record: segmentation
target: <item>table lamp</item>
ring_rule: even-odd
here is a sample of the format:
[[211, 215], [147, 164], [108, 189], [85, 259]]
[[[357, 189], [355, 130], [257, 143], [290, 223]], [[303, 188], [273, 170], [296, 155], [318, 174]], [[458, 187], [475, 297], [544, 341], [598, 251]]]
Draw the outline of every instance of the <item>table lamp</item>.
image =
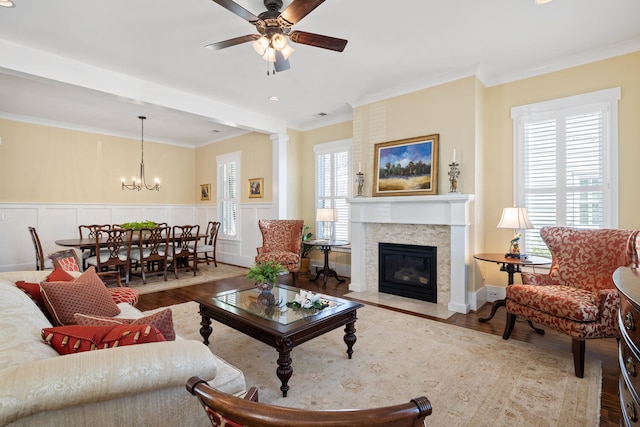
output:
[[316, 221], [324, 223], [323, 228], [323, 237], [328, 240], [332, 240], [332, 228], [330, 223], [338, 221], [338, 210], [334, 208], [318, 208], [316, 215]]
[[514, 237], [511, 239], [509, 249], [505, 256], [507, 258], [516, 258], [525, 259], [529, 257], [525, 254], [521, 254], [519, 242], [521, 234], [518, 230], [525, 229], [532, 229], [534, 228], [528, 216], [526, 208], [522, 207], [511, 207], [503, 209], [503, 212], [497, 228], [510, 228], [514, 230]]

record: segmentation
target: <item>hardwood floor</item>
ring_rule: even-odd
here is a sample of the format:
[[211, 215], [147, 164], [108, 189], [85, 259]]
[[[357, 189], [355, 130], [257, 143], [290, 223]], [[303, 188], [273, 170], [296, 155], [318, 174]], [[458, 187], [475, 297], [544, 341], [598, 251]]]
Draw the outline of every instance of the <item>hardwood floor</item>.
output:
[[[619, 426], [620, 414], [617, 384], [618, 386], [619, 367], [617, 357], [617, 343], [615, 339], [597, 339], [586, 341], [586, 356], [602, 360], [602, 376], [601, 415], [600, 426]], [[199, 296], [204, 296], [217, 292], [239, 288], [250, 288], [252, 284], [239, 277], [148, 294], [141, 295], [137, 308], [143, 311], [166, 306], [190, 301]], [[491, 306], [487, 304], [481, 310], [467, 314], [456, 314], [446, 320], [434, 318], [424, 315], [393, 309], [394, 310], [466, 328], [496, 335], [502, 336], [505, 319], [505, 313], [503, 308], [499, 309], [496, 315], [490, 322], [484, 323], [478, 322], [479, 318], [488, 316]], [[532, 343], [538, 346], [571, 353], [571, 339], [567, 336], [547, 329], [545, 335], [539, 335], [529, 328], [526, 322], [518, 321], [510, 339]], [[312, 291], [340, 297], [349, 292], [348, 287], [349, 281], [338, 284], [334, 279], [329, 279], [326, 290], [321, 290], [322, 280], [315, 282], [310, 281], [308, 276], [301, 275], [299, 281], [301, 287]], [[281, 283], [293, 284], [289, 274]]]

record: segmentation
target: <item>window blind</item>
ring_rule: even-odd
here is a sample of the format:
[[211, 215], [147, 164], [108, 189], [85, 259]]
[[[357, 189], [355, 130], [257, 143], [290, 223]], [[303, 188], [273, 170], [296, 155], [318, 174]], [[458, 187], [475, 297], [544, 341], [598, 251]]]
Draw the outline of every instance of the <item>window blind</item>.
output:
[[546, 226], [565, 226], [577, 228], [600, 228], [613, 227], [616, 221], [613, 204], [614, 181], [611, 177], [611, 171], [615, 170], [615, 140], [610, 129], [617, 124], [611, 120], [611, 102], [581, 102], [585, 99], [579, 97], [569, 98], [575, 102], [548, 106], [543, 103], [519, 108], [515, 123], [516, 163], [516, 203], [527, 208], [530, 219], [535, 228], [524, 232], [524, 250], [531, 255], [550, 256], [549, 251], [539, 235], [539, 228]]
[[221, 223], [219, 233], [225, 237], [237, 237], [238, 233], [238, 210], [239, 202], [238, 198], [239, 194], [238, 189], [238, 175], [239, 161], [234, 156], [231, 158], [226, 158], [218, 159], [218, 190], [217, 197], [220, 222]]
[[[325, 238], [330, 235], [339, 240], [349, 240], [349, 222], [350, 214], [347, 199], [350, 195], [351, 190], [350, 169], [351, 160], [350, 151], [350, 146], [330, 144], [330, 148], [316, 151], [316, 195], [318, 208], [336, 208], [338, 212], [338, 220], [334, 223], [316, 222], [316, 237]], [[331, 227], [331, 231], [325, 228]]]

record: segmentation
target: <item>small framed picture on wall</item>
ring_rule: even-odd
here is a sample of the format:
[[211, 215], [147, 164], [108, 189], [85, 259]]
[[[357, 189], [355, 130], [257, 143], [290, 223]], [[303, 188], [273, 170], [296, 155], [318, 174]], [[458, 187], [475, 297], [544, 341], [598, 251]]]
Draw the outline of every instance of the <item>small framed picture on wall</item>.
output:
[[203, 201], [210, 200], [210, 184], [202, 184], [200, 185], [201, 189], [201, 199], [199, 200]]
[[264, 192], [263, 187], [264, 187], [263, 178], [254, 178], [248, 180], [248, 198], [261, 198], [264, 196]]

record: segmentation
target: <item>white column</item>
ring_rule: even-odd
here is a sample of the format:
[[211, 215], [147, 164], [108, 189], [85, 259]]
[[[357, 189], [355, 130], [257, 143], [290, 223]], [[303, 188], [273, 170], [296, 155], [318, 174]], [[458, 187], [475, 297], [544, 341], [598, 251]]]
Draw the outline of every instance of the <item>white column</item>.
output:
[[273, 203], [276, 219], [287, 219], [288, 194], [288, 190], [287, 176], [288, 172], [287, 157], [287, 145], [289, 138], [288, 134], [279, 133], [269, 136], [272, 142], [273, 160], [272, 158], [273, 170], [272, 174], [273, 184], [272, 188], [273, 194]]

